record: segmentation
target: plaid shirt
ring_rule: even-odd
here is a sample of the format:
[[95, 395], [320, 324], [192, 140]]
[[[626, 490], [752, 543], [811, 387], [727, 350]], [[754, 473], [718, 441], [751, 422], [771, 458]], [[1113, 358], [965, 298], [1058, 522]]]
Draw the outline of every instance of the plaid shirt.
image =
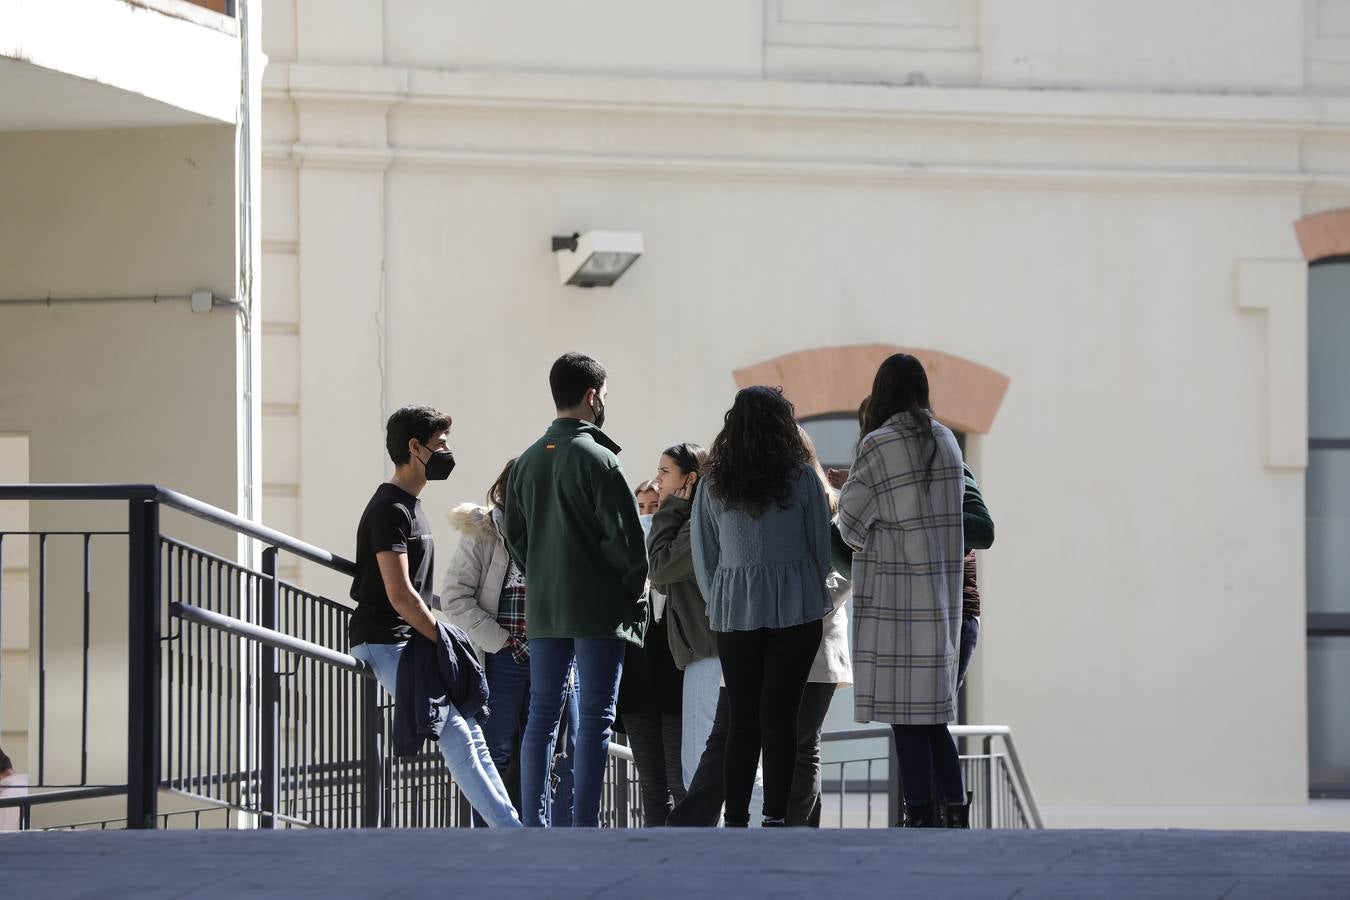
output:
[[963, 616], [970, 617], [977, 617], [981, 615], [981, 609], [980, 596], [977, 584], [977, 567], [975, 550], [969, 550], [964, 558], [963, 599]]
[[524, 643], [526, 638], [525, 597], [526, 588], [524, 576], [514, 561], [510, 561], [501, 592], [496, 620], [513, 637]]

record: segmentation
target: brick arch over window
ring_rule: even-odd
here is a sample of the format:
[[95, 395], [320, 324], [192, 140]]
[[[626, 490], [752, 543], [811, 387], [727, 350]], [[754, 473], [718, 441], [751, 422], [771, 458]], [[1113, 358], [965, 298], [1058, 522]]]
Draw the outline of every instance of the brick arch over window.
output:
[[1295, 223], [1296, 234], [1306, 261], [1311, 262], [1331, 257], [1350, 256], [1350, 209], [1339, 209], [1303, 217]]
[[794, 403], [799, 418], [853, 410], [871, 390], [872, 381], [880, 363], [894, 352], [909, 352], [922, 362], [930, 380], [930, 396], [936, 416], [950, 427], [969, 433], [988, 433], [1006, 392], [1010, 379], [998, 372], [957, 356], [938, 351], [879, 344], [869, 344], [811, 349], [783, 355], [733, 372], [739, 388], [760, 384], [782, 386], [787, 397]]

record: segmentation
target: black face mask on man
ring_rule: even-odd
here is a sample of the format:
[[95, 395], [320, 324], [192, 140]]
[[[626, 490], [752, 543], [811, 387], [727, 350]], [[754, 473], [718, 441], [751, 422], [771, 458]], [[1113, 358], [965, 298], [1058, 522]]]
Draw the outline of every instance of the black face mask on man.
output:
[[456, 463], [453, 453], [448, 449], [440, 449], [431, 452], [427, 460], [423, 461], [425, 475], [428, 481], [437, 481], [447, 479], [455, 467]]
[[[590, 406], [594, 419], [594, 425], [598, 428], [603, 428], [606, 411], [604, 403], [597, 394]], [[599, 405], [597, 409], [597, 402]]]

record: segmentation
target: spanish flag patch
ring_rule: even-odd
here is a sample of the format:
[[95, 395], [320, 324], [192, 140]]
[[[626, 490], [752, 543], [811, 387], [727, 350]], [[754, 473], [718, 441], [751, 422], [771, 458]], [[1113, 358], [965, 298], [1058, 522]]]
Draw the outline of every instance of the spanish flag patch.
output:
[[556, 443], [548, 443], [545, 445], [545, 449], [551, 451], [556, 449]]

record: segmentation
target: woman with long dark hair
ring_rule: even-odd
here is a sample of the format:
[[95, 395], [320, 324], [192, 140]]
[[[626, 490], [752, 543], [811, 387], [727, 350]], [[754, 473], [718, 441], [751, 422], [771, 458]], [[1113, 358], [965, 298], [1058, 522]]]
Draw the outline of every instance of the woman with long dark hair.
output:
[[669, 648], [676, 666], [683, 671], [681, 741], [681, 777], [686, 788], [691, 787], [701, 754], [713, 726], [720, 689], [721, 671], [714, 637], [708, 619], [706, 602], [695, 579], [691, 543], [691, 513], [707, 453], [701, 446], [686, 441], [667, 448], [659, 457], [656, 479], [659, 504], [648, 539], [649, 569], [653, 592], [663, 596]]
[[830, 509], [823, 484], [811, 465], [790, 404], [778, 389], [759, 386], [740, 390], [711, 449], [703, 483], [694, 500], [691, 540], [696, 579], [705, 599], [722, 666], [728, 697], [728, 729], [725, 764], [726, 826], [745, 827], [749, 821], [749, 806], [759, 755], [763, 753], [764, 784], [763, 823], [768, 828], [785, 826], [796, 756], [798, 711], [822, 634], [821, 618], [834, 606], [824, 584], [830, 563]]
[[857, 459], [839, 495], [839, 529], [844, 539], [858, 551], [853, 557], [855, 719], [860, 722], [878, 721], [892, 724], [904, 795], [904, 827], [937, 827], [942, 819], [931, 786], [935, 777], [950, 827], [968, 827], [968, 812], [956, 746], [946, 726], [956, 714], [956, 680], [962, 612], [963, 538], [962, 525], [963, 467], [960, 449], [952, 432], [932, 417], [927, 376], [918, 358], [902, 353], [887, 358], [878, 369], [864, 414]]

